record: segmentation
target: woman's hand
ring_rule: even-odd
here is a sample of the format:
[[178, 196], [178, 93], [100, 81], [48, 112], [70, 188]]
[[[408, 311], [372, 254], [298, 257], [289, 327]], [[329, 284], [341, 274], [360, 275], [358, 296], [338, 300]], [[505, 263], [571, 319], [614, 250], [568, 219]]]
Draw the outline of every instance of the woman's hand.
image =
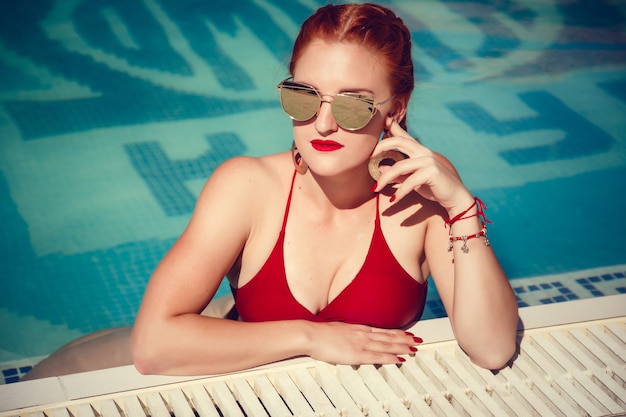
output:
[[312, 323], [309, 356], [315, 359], [335, 364], [347, 364], [351, 365], [364, 364], [376, 364], [399, 363], [405, 361], [397, 355], [411, 354], [417, 351], [416, 346], [423, 341], [410, 333], [402, 330], [379, 329], [363, 325], [350, 324], [338, 322], [330, 322], [328, 323]]
[[374, 150], [372, 157], [388, 150], [397, 150], [408, 156], [408, 158], [397, 162], [383, 171], [374, 190], [379, 191], [388, 185], [395, 183], [396, 190], [391, 198], [391, 202], [400, 200], [413, 191], [417, 192], [425, 198], [440, 203], [450, 214], [464, 209], [471, 204], [473, 198], [470, 192], [463, 184], [458, 174], [450, 162], [441, 155], [432, 151], [421, 144], [407, 133], [398, 123], [393, 121], [389, 131], [391, 136], [379, 142]]

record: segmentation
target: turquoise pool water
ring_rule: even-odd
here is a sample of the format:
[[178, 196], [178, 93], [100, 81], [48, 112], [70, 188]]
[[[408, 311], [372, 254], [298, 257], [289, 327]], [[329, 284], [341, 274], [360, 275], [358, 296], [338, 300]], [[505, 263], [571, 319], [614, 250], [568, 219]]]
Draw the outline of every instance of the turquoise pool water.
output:
[[[280, 110], [274, 87], [285, 75], [290, 48], [301, 21], [324, 1], [242, 0], [237, 2], [181, 0], [31, 0], [0, 3], [0, 331], [0, 363], [25, 363], [82, 334], [107, 327], [131, 324], [151, 271], [186, 225], [201, 185], [219, 163], [237, 154], [258, 155], [289, 149], [292, 125]], [[418, 85], [409, 110], [409, 130], [428, 146], [448, 156], [471, 189], [485, 201], [491, 221], [490, 238], [517, 292], [520, 306], [625, 292], [626, 180], [626, 5], [621, 1], [460, 0], [404, 1], [382, 1], [400, 13], [412, 31]], [[430, 294], [426, 317], [443, 315], [436, 293]]]

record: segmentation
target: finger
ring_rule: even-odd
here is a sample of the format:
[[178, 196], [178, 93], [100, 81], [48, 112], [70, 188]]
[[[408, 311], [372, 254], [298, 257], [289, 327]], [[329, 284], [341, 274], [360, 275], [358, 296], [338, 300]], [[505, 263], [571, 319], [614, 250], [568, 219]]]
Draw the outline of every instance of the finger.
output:
[[422, 343], [422, 339], [414, 336], [412, 333], [396, 329], [390, 329], [370, 328], [369, 335], [370, 341], [361, 345], [360, 362], [362, 363], [383, 364], [387, 363], [394, 364], [404, 363], [405, 359], [399, 355], [411, 355], [416, 353], [418, 349], [415, 346]]
[[390, 336], [403, 338], [403, 340], [406, 340], [408, 344], [417, 345], [423, 343], [423, 338], [415, 336], [415, 334], [409, 331], [398, 329], [393, 329], [379, 328], [371, 327], [370, 330], [373, 333], [381, 333]]
[[[409, 158], [398, 162], [388, 167], [382, 172], [378, 181], [378, 186], [380, 190], [385, 186], [392, 183], [399, 184], [404, 184], [410, 177], [423, 170], [427, 169], [429, 160], [423, 156], [421, 157]], [[400, 186], [396, 184], [395, 188], [399, 188]]]
[[390, 198], [390, 202], [399, 201], [414, 191], [419, 193], [424, 197], [428, 199], [432, 199], [432, 194], [427, 191], [428, 187], [427, 182], [431, 174], [426, 172], [429, 168], [425, 168], [416, 172], [409, 176], [400, 184], [395, 188], [395, 192]]
[[392, 344], [399, 344], [403, 346], [415, 346], [424, 343], [422, 339], [409, 332], [401, 330], [385, 329], [373, 329], [371, 333], [377, 333], [371, 335], [372, 338], [377, 340], [381, 342]]
[[384, 333], [392, 335], [405, 335], [408, 333], [404, 331], [397, 329], [392, 329], [382, 328], [372, 327], [370, 328], [371, 332]]
[[389, 131], [389, 137], [400, 137], [404, 138], [409, 139], [413, 142], [420, 143], [421, 145], [421, 140], [417, 136], [413, 136], [404, 129], [398, 122], [394, 120], [391, 125]]
[[390, 127], [389, 132], [390, 132], [392, 136], [404, 137], [408, 137], [412, 139], [414, 139], [410, 136], [407, 131], [404, 130], [396, 120], [393, 120]]
[[387, 364], [400, 364], [406, 361], [406, 359], [400, 356], [394, 354], [390, 354], [375, 352], [371, 352], [363, 357], [358, 364], [374, 364], [378, 365]]
[[[396, 173], [398, 164], [405, 165], [408, 160], [409, 162], [412, 158], [405, 153], [407, 151], [398, 150], [398, 146], [391, 149], [381, 150], [381, 152], [375, 153], [370, 157], [368, 169], [370, 170], [370, 174], [377, 180], [379, 185], [378, 189], [382, 189], [385, 186], [391, 183], [393, 179], [397, 177]], [[382, 176], [385, 172], [391, 170], [392, 166], [397, 168], [391, 171], [395, 174]], [[375, 176], [372, 170], [376, 170], [379, 175]]]
[[391, 137], [378, 142], [371, 155], [372, 158], [377, 156], [386, 151], [398, 151], [411, 158], [422, 156], [431, 153], [430, 149], [410, 138], [398, 137]]
[[395, 355], [403, 355], [416, 353], [418, 349], [414, 346], [416, 345], [410, 337], [409, 340], [395, 341], [373, 341], [363, 348], [367, 352], [366, 355], [372, 354]]

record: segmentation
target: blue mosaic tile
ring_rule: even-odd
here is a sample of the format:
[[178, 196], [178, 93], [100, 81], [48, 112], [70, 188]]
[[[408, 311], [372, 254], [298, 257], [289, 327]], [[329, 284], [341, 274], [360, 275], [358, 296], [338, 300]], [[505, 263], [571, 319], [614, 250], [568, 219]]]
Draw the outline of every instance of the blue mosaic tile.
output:
[[238, 136], [231, 133], [207, 135], [206, 139], [210, 146], [210, 150], [194, 159], [178, 160], [171, 160], [158, 142], [146, 142], [129, 144], [125, 146], [126, 151], [136, 170], [146, 183], [166, 214], [170, 216], [191, 215], [197, 198], [186, 186], [184, 182], [195, 179], [207, 179], [218, 165], [231, 158], [245, 153], [246, 147]]
[[15, 383], [19, 382], [19, 377], [17, 376], [14, 376], [10, 377], [5, 377], [5, 384], [8, 384]]
[[9, 384], [19, 382], [20, 378], [26, 374], [33, 366], [21, 366], [16, 368], [7, 368], [2, 370], [2, 376], [0, 384]]
[[447, 312], [446, 314], [445, 308], [440, 300], [429, 300], [426, 304], [427, 306], [434, 315], [436, 317], [447, 317]]

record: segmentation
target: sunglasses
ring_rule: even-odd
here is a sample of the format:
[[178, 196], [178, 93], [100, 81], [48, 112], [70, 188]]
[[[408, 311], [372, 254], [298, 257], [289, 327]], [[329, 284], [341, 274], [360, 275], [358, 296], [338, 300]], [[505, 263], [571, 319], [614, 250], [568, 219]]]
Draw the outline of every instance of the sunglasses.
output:
[[[375, 102], [373, 97], [351, 92], [345, 92], [334, 95], [331, 103], [331, 111], [335, 120], [340, 127], [350, 131], [359, 130], [368, 124], [376, 112], [377, 107], [390, 101], [394, 96], [378, 103]], [[322, 94], [312, 86], [292, 81], [291, 76], [278, 84], [281, 105], [286, 114], [292, 119], [298, 121], [307, 121], [316, 116], [322, 103], [327, 101], [322, 99]]]

